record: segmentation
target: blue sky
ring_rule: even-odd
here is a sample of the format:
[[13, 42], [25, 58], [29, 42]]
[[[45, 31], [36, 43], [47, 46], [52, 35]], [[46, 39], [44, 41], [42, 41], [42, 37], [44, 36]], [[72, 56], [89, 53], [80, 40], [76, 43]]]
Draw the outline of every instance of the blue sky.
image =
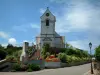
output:
[[40, 30], [40, 16], [43, 14], [47, 7], [49, 7], [50, 11], [55, 15], [57, 20], [56, 23], [56, 31], [61, 35], [67, 36], [66, 37], [66, 41], [75, 47], [80, 48], [86, 50], [88, 50], [88, 43], [91, 41], [93, 44], [93, 49], [100, 44], [100, 33], [99, 35], [100, 29], [100, 8], [100, 0], [0, 0], [0, 43], [5, 46], [6, 45], [9, 43], [16, 45], [21, 45], [23, 41], [27, 40], [27, 41], [31, 42], [29, 43], [35, 42], [35, 37], [39, 34]]

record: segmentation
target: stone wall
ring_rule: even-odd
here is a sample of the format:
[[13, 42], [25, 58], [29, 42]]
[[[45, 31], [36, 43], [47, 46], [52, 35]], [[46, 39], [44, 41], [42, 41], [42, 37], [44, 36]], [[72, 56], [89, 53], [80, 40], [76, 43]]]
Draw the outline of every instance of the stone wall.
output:
[[1, 61], [0, 62], [0, 72], [7, 72], [11, 71], [13, 64], [13, 63], [6, 61], [6, 59], [5, 59]]
[[31, 60], [27, 62], [29, 63], [27, 64], [35, 64], [40, 65], [41, 68], [45, 68], [45, 64], [44, 60]]
[[45, 67], [48, 68], [60, 68], [61, 66], [61, 62], [45, 62]]
[[93, 67], [96, 74], [96, 75], [100, 75], [100, 61], [95, 61], [97, 62], [93, 62]]
[[86, 64], [91, 62], [89, 61], [80, 61], [82, 62], [77, 62], [71, 63], [67, 64], [69, 63], [56, 62], [45, 62], [45, 67], [48, 68], [56, 68], [65, 67], [76, 66]]

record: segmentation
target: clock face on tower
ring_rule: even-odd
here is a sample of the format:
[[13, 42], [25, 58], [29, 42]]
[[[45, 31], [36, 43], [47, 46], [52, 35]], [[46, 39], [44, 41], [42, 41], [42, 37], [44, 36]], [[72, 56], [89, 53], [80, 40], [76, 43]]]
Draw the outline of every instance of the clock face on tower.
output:
[[49, 13], [46, 13], [46, 16], [49, 16]]

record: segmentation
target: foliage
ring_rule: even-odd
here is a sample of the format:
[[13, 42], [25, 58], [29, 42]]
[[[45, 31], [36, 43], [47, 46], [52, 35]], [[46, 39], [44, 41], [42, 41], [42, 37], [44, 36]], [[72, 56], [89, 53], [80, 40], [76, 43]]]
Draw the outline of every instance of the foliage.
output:
[[82, 58], [71, 55], [67, 55], [66, 59], [67, 57], [67, 63], [72, 63], [84, 61], [89, 61], [89, 58], [83, 57]]
[[22, 50], [22, 47], [18, 47], [11, 45], [13, 44], [8, 44], [6, 49], [4, 50], [9, 54], [7, 55], [11, 55], [17, 51]]
[[0, 60], [5, 59], [5, 58], [7, 54], [7, 52], [3, 50], [0, 49]]
[[28, 69], [33, 69], [31, 70], [36, 71], [40, 70], [40, 66], [36, 64], [28, 64]]
[[32, 72], [33, 71], [30, 67], [29, 69], [28, 67], [27, 72]]
[[33, 46], [29, 46], [28, 49], [28, 54], [31, 55], [33, 51]]
[[64, 53], [60, 53], [59, 52], [58, 57], [61, 61], [61, 62], [65, 63], [66, 61], [66, 54]]
[[27, 65], [21, 64], [21, 71], [26, 71], [28, 69]]
[[56, 55], [49, 55], [51, 56], [46, 56], [48, 57], [44, 60], [47, 62], [59, 62], [61, 60], [58, 58], [54, 56]]
[[9, 55], [5, 57], [7, 58], [6, 59], [9, 61], [17, 60], [16, 59], [13, 55]]
[[17, 71], [21, 71], [21, 67], [20, 64], [16, 63], [13, 65], [13, 70]]
[[50, 53], [48, 52], [46, 52], [47, 57], [50, 56]]
[[77, 57], [88, 57], [89, 56], [88, 52], [80, 49], [75, 48], [77, 49], [75, 49], [70, 48], [66, 50], [66, 54], [69, 55], [75, 55]]
[[50, 48], [48, 44], [45, 44], [42, 49], [42, 53], [41, 51], [43, 58], [46, 58], [47, 57], [46, 53], [48, 52], [49, 48]]
[[5, 59], [5, 58], [7, 54], [7, 52], [6, 52], [4, 47], [0, 44], [0, 60]]
[[95, 55], [97, 60], [100, 61], [100, 44], [99, 46], [95, 48]]
[[20, 57], [20, 56], [22, 52], [22, 50], [17, 50], [19, 51], [15, 51], [13, 54], [13, 56], [17, 57], [16, 58]]

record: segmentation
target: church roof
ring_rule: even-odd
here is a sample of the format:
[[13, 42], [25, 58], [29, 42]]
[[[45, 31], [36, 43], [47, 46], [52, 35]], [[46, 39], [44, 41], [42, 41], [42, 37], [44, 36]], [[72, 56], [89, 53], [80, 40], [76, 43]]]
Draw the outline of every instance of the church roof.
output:
[[60, 37], [60, 36], [56, 31], [55, 33], [55, 37]]
[[41, 35], [40, 34], [35, 37], [40, 37]]
[[51, 14], [55, 17], [50, 11], [48, 7], [47, 7], [46, 11], [44, 13], [40, 18], [46, 14], [46, 13], [50, 13]]

